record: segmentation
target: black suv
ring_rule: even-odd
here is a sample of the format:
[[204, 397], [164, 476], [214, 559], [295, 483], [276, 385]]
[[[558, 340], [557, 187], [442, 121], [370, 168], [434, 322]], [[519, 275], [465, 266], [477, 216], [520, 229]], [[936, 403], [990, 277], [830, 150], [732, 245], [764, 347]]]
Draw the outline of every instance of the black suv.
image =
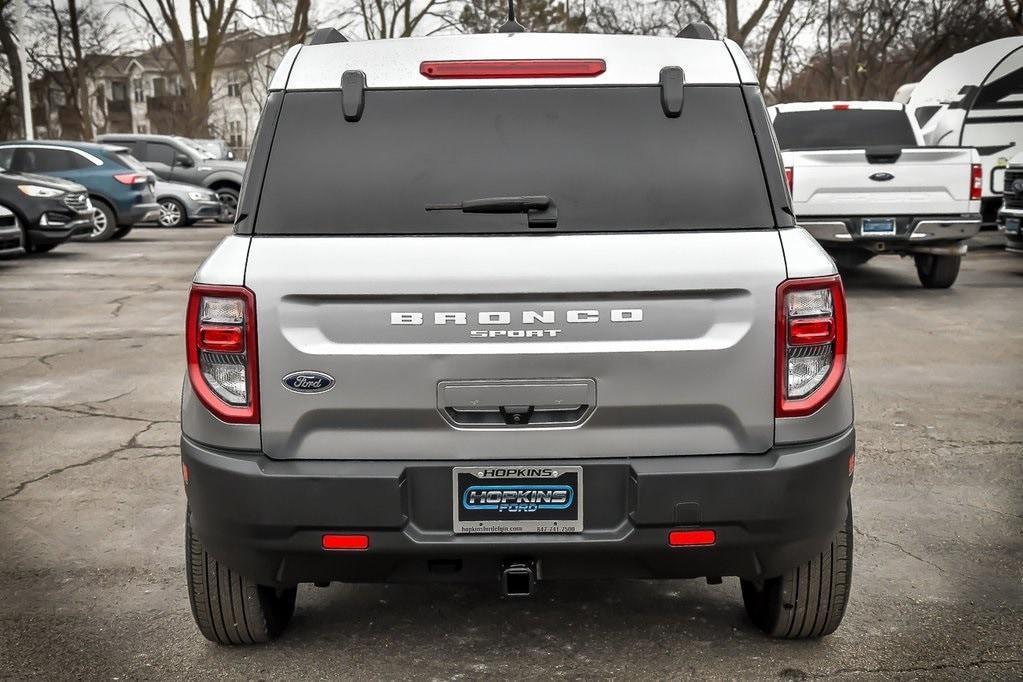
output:
[[73, 236], [90, 233], [93, 228], [93, 207], [85, 187], [65, 179], [32, 174], [21, 174], [0, 169], [0, 206], [13, 214], [0, 223], [4, 238], [0, 238], [0, 256], [16, 256], [23, 251], [39, 253], [49, 251]]

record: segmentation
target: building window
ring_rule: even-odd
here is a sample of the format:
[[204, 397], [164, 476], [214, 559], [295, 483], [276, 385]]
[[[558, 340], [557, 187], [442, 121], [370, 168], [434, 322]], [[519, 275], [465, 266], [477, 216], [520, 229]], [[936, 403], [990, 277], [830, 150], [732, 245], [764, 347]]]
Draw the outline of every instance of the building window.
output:
[[140, 78], [135, 78], [133, 81], [133, 92], [134, 102], [139, 103], [145, 103], [145, 97], [143, 84], [143, 80]]
[[238, 148], [242, 147], [244, 145], [242, 137], [242, 127], [240, 121], [232, 121], [228, 123], [228, 142], [231, 147]]
[[227, 93], [228, 97], [241, 98], [241, 85], [238, 81], [236, 76], [232, 76], [230, 80], [227, 85]]
[[127, 85], [125, 81], [113, 81], [111, 84], [111, 100], [118, 102], [123, 102], [128, 100]]
[[165, 79], [161, 77], [157, 77], [153, 79], [153, 91], [155, 97], [161, 97], [167, 95], [167, 84]]

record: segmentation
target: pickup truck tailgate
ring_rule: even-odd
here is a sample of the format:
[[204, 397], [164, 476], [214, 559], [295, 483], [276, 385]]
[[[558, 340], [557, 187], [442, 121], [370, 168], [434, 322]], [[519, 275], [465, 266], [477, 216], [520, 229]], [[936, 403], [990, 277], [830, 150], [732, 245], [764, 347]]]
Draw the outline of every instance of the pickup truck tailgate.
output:
[[[785, 278], [784, 259], [776, 230], [714, 232], [381, 238], [365, 237], [253, 237], [244, 282], [256, 295], [263, 450], [277, 459], [487, 459], [741, 453], [760, 453], [772, 447], [774, 432], [774, 315], [776, 286]], [[304, 393], [286, 389], [281, 379], [299, 370], [327, 373], [337, 381], [328, 392]], [[508, 415], [522, 410], [525, 422], [515, 425]]]
[[783, 152], [783, 162], [787, 168], [792, 168], [793, 208], [798, 218], [814, 216], [839, 216], [949, 215], [969, 212], [969, 195], [971, 179], [971, 150], [963, 148], [904, 148], [867, 150], [861, 149], [798, 151]]

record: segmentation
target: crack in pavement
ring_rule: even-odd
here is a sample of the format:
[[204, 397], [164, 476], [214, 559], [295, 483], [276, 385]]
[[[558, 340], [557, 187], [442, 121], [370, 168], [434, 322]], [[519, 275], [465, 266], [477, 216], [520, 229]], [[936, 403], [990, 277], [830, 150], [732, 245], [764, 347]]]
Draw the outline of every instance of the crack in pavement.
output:
[[144, 446], [138, 444], [138, 439], [160, 422], [151, 422], [131, 436], [129, 440], [124, 444], [81, 462], [77, 462], [51, 470], [39, 476], [23, 481], [17, 485], [13, 491], [0, 498], [0, 502], [8, 501], [20, 494], [31, 484], [45, 480], [69, 470], [88, 466], [111, 459], [121, 452], [136, 449], [143, 450], [166, 449], [175, 446]]
[[1017, 658], [1007, 659], [977, 659], [972, 661], [939, 663], [927, 666], [917, 666], [900, 668], [888, 667], [866, 668], [841, 668], [823, 673], [815, 673], [810, 677], [817, 678], [832, 678], [838, 675], [849, 674], [905, 673], [928, 672], [942, 670], [964, 670], [989, 665], [1007, 665], [1023, 663], [1023, 659]]
[[[908, 556], [934, 568], [943, 574], [950, 573], [946, 569], [933, 562], [907, 550], [901, 545], [893, 541], [870, 534], [858, 528], [853, 528], [856, 534], [876, 542], [892, 546]], [[963, 573], [962, 576], [972, 580], [972, 576]]]

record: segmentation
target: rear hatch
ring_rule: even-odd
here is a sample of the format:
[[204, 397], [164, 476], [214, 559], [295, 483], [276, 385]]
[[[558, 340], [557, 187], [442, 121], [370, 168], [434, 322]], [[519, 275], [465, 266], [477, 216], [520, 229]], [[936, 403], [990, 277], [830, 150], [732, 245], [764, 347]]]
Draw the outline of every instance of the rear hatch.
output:
[[[658, 86], [552, 87], [545, 86], [366, 89], [361, 118], [347, 122], [340, 91], [284, 92], [256, 215], [244, 283], [256, 296], [263, 451], [275, 459], [464, 459], [602, 457], [763, 452], [773, 445], [775, 292], [785, 275], [784, 260], [741, 87], [687, 86], [681, 117], [666, 116]], [[544, 208], [521, 213], [463, 213], [459, 202], [511, 197], [544, 197]], [[307, 393], [281, 381], [297, 372], [320, 372], [336, 380], [331, 390]], [[441, 203], [454, 210], [425, 210]]]

